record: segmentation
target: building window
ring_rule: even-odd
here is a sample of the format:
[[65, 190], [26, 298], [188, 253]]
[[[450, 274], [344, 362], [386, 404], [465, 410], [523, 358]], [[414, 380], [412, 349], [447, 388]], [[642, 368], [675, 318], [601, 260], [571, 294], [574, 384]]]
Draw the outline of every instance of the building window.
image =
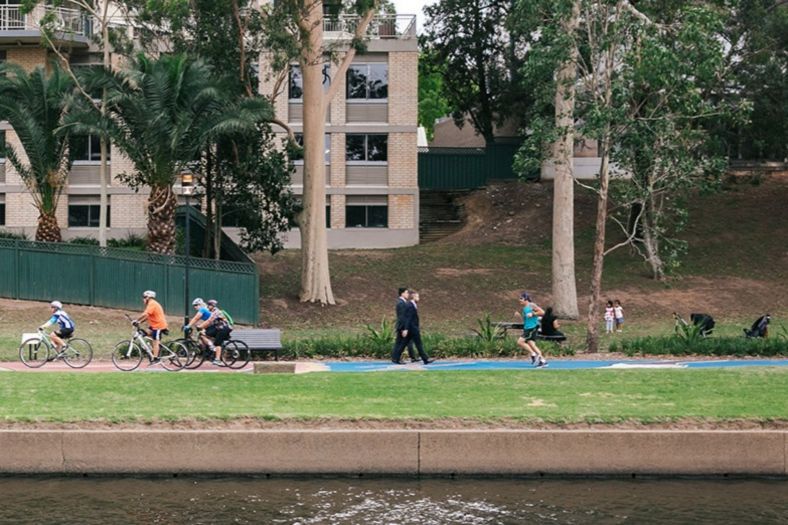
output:
[[4, 226], [6, 224], [5, 217], [5, 212], [6, 208], [5, 203], [5, 194], [0, 194], [0, 226]]
[[[76, 162], [99, 162], [101, 158], [100, 149], [100, 138], [92, 135], [88, 136], [83, 135], [81, 136], [73, 136], [70, 140], [70, 148], [72, 156], [72, 160]], [[107, 160], [110, 161], [110, 147], [107, 150]]]
[[[95, 228], [99, 227], [100, 199], [98, 196], [70, 196], [68, 206], [68, 227], [84, 227]], [[111, 226], [110, 215], [111, 205], [107, 204], [107, 227]]]
[[387, 142], [388, 136], [384, 134], [346, 134], [346, 161], [357, 162], [387, 162]]
[[7, 147], [6, 140], [6, 131], [4, 130], [0, 130], [0, 146], [2, 146], [2, 148], [0, 148], [0, 162], [4, 162], [6, 160], [5, 155], [5, 148]]
[[[299, 65], [291, 65], [289, 71], [288, 94], [288, 99], [300, 101], [303, 97], [303, 75]], [[331, 65], [328, 63], [323, 66], [323, 81], [322, 83], [324, 92], [330, 87], [331, 81], [330, 71]]]
[[[324, 134], [324, 162], [326, 165], [330, 164], [331, 140], [330, 134]], [[303, 150], [298, 155], [294, 155], [290, 158], [295, 164], [302, 165], [303, 163]], [[303, 148], [303, 133], [295, 133], [295, 140], [297, 144]]]
[[354, 64], [349, 67], [346, 77], [347, 92], [346, 97], [349, 100], [385, 100], [388, 96], [388, 65], [384, 63], [374, 64]]
[[346, 196], [346, 228], [388, 228], [388, 208], [386, 196]]

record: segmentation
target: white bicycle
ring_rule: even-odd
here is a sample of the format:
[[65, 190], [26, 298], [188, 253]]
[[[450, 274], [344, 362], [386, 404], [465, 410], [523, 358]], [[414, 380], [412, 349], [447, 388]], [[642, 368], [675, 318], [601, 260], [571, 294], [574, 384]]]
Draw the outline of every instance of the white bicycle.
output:
[[[126, 316], [133, 324], [131, 339], [122, 341], [116, 344], [112, 353], [112, 363], [121, 371], [133, 371], [139, 367], [145, 356], [151, 364], [154, 359], [151, 346], [152, 340], [142, 328], [127, 315]], [[176, 342], [159, 342], [159, 359], [163, 368], [172, 371], [182, 370], [187, 361], [182, 357], [188, 355], [188, 351], [182, 344]]]

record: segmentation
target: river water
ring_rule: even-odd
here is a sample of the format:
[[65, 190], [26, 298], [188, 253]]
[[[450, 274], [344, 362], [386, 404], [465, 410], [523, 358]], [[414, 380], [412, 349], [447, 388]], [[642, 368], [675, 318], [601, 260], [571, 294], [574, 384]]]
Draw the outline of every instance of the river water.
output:
[[788, 524], [788, 480], [637, 480], [597, 479], [560, 480], [506, 479], [376, 479], [320, 478], [316, 479], [194, 478], [36, 478], [0, 477], [0, 523], [161, 524], [241, 523], [300, 524], [540, 524]]

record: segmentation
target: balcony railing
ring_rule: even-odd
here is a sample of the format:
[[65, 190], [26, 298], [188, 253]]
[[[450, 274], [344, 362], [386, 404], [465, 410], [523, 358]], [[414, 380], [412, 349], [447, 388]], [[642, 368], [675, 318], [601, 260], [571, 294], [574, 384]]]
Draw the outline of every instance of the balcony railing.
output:
[[29, 14], [23, 14], [19, 6], [15, 5], [1, 5], [0, 10], [0, 31], [40, 30], [40, 20], [48, 13], [54, 13], [55, 23], [55, 29], [60, 32], [84, 36], [90, 36], [91, 23], [88, 16], [80, 10], [60, 7], [37, 6]]
[[[372, 19], [367, 30], [367, 37], [375, 39], [407, 39], [416, 38], [416, 15], [379, 15]], [[341, 15], [337, 17], [324, 17], [324, 38], [329, 39], [351, 39], [360, 20], [358, 15]]]

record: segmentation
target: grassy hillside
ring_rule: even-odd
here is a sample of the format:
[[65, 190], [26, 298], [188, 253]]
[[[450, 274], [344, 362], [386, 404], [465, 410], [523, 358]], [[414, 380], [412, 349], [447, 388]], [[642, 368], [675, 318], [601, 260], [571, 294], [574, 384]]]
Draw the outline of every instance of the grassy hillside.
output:
[[[382, 318], [392, 318], [397, 286], [406, 285], [421, 290], [421, 315], [426, 329], [459, 334], [466, 333], [486, 311], [499, 320], [512, 320], [518, 291], [529, 290], [541, 306], [550, 305], [550, 275], [551, 185], [506, 183], [475, 192], [464, 200], [469, 217], [466, 229], [441, 241], [409, 248], [386, 250], [344, 250], [331, 252], [332, 285], [339, 305], [329, 308], [297, 302], [300, 252], [292, 249], [273, 256], [259, 255], [262, 284], [262, 319], [266, 325], [283, 327], [293, 334], [358, 330], [366, 323], [378, 324]], [[679, 275], [667, 283], [654, 282], [642, 260], [625, 248], [610, 255], [606, 261], [604, 281], [605, 297], [620, 299], [624, 305], [630, 334], [653, 333], [671, 329], [671, 313], [709, 312], [722, 322], [720, 332], [734, 334], [766, 310], [778, 318], [788, 318], [788, 181], [773, 179], [757, 184], [748, 183], [730, 184], [721, 193], [693, 196], [690, 206], [690, 225], [683, 235], [690, 247]], [[594, 198], [590, 193], [578, 189], [576, 218], [578, 291], [581, 295], [581, 312], [586, 311], [593, 235]], [[582, 327], [568, 323], [569, 332], [581, 333]]]
[[[397, 286], [407, 285], [421, 290], [421, 318], [424, 331], [456, 335], [467, 335], [486, 312], [496, 320], [513, 320], [519, 292], [527, 289], [541, 306], [550, 306], [551, 185], [506, 183], [475, 192], [464, 199], [469, 221], [465, 229], [439, 242], [409, 248], [385, 250], [343, 250], [330, 252], [333, 288], [339, 305], [326, 307], [298, 302], [300, 251], [291, 249], [275, 255], [257, 255], [261, 273], [262, 324], [284, 328], [285, 338], [364, 331], [364, 324], [380, 325], [381, 319], [392, 319]], [[643, 262], [625, 249], [612, 254], [606, 261], [604, 284], [606, 297], [621, 299], [628, 322], [623, 337], [672, 333], [672, 313], [708, 312], [718, 320], [717, 335], [741, 335], [741, 328], [766, 311], [788, 328], [788, 180], [775, 179], [756, 185], [744, 183], [729, 186], [724, 192], [692, 198], [690, 225], [684, 235], [690, 246], [680, 275], [668, 283], [653, 282]], [[50, 315], [46, 303], [0, 300], [0, 360], [15, 360], [21, 332], [31, 332]], [[79, 335], [90, 340], [99, 356], [118, 341], [127, 338], [130, 330], [120, 311], [89, 307], [69, 307], [79, 325]], [[581, 295], [581, 313], [586, 311], [595, 200], [583, 191], [577, 197], [576, 216], [578, 289]], [[582, 347], [584, 327], [583, 321], [563, 324], [577, 348]], [[179, 318], [171, 317], [171, 326], [179, 326]]]

